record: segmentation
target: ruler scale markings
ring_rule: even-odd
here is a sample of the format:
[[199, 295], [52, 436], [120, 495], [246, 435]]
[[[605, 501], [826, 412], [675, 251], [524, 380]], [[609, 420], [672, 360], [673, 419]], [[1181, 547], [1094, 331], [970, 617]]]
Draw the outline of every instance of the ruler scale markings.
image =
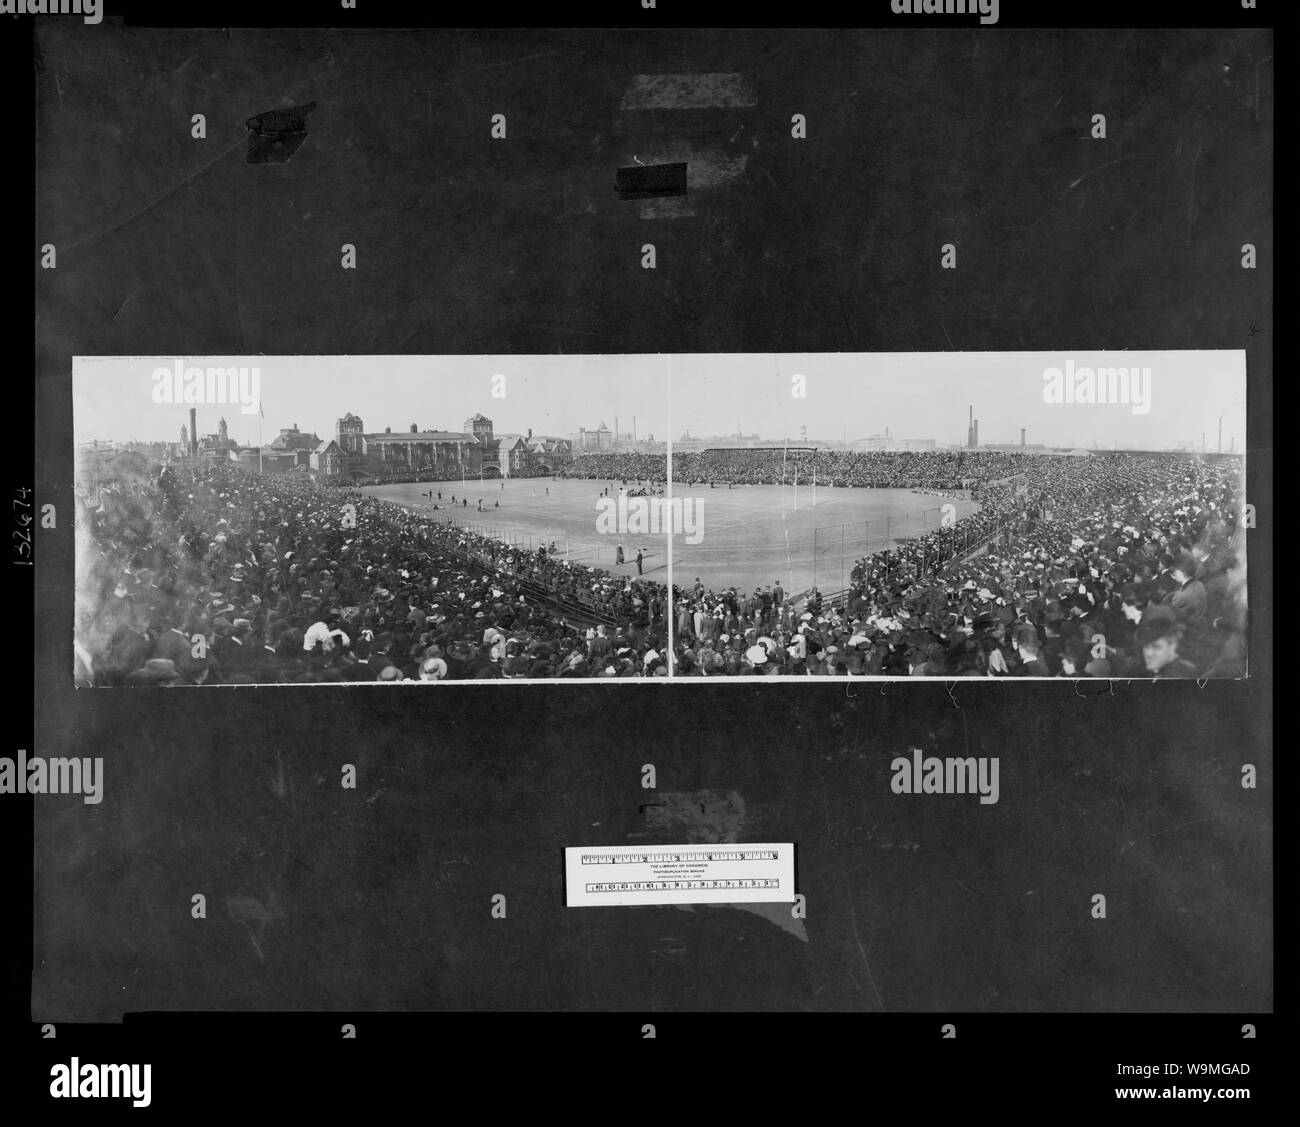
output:
[[769, 888], [778, 888], [781, 882], [776, 878], [749, 878], [741, 880], [725, 880], [719, 879], [693, 880], [688, 882], [674, 881], [621, 882], [591, 883], [586, 884], [587, 892], [620, 891], [632, 891], [686, 888], [692, 889]]
[[710, 903], [715, 904], [784, 902], [795, 899], [794, 843], [775, 844], [672, 845], [623, 848], [615, 846], [565, 849], [569, 906]]
[[777, 860], [779, 855], [773, 851], [696, 853], [631, 854], [617, 853], [605, 855], [585, 854], [581, 857], [582, 864], [643, 864], [672, 863], [696, 861], [738, 861]]

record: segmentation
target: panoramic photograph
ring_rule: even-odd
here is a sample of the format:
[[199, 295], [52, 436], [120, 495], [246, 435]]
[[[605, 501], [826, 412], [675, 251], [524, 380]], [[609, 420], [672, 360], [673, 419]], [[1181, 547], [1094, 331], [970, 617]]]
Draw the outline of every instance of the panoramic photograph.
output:
[[[619, 488], [643, 504], [666, 490], [667, 365], [663, 356], [580, 357], [292, 357], [79, 359], [73, 381], [79, 496], [75, 649], [77, 685], [180, 686], [667, 677], [667, 527], [634, 524], [625, 533], [600, 520], [603, 506], [617, 508]], [[616, 487], [592, 476], [588, 461], [614, 448], [657, 450], [657, 472]]]
[[1245, 360], [1241, 352], [823, 354], [795, 356], [678, 356], [672, 365], [673, 492], [694, 519], [694, 536], [675, 536], [675, 675], [1104, 678], [1242, 677], [1246, 665]]
[[1246, 676], [1245, 359], [1240, 352], [600, 356], [78, 358], [73, 376], [78, 508], [74, 675], [78, 687], [808, 677], [1232, 678]]

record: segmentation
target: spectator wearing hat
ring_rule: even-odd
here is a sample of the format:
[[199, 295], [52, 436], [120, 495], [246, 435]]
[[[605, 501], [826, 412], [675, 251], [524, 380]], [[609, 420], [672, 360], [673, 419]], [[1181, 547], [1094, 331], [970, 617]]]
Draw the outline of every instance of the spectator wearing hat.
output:
[[603, 623], [596, 626], [595, 636], [588, 641], [588, 650], [594, 662], [601, 663], [613, 652], [613, 645], [607, 634], [607, 628]]
[[[265, 653], [259, 663], [259, 672], [273, 683], [293, 683], [303, 673], [303, 666], [299, 658], [302, 652], [301, 645], [301, 636], [291, 628], [284, 628], [267, 634], [267, 648], [269, 652]], [[270, 642], [274, 636], [274, 644]]]
[[1167, 600], [1186, 631], [1198, 633], [1206, 626], [1207, 594], [1205, 586], [1197, 576], [1197, 562], [1192, 552], [1182, 552], [1171, 569], [1171, 575], [1177, 586]]
[[233, 673], [249, 673], [254, 665], [256, 656], [248, 647], [247, 640], [251, 630], [251, 623], [247, 618], [237, 617], [230, 623], [229, 630], [215, 639], [213, 647], [213, 654], [222, 671], [223, 677], [228, 678]]
[[[207, 656], [207, 639], [202, 635], [206, 632], [197, 629], [198, 623], [192, 619], [184, 630], [169, 622], [156, 641], [153, 656], [171, 660], [183, 679], [192, 684], [202, 684], [207, 678], [210, 666]], [[204, 642], [200, 648], [193, 639], [196, 635]], [[203, 656], [195, 656], [196, 647]]]
[[371, 682], [378, 679], [379, 670], [371, 661], [371, 644], [362, 637], [352, 643], [350, 650], [351, 655], [354, 660], [343, 666], [342, 671], [345, 680], [351, 682]]
[[1161, 604], [1148, 609], [1137, 629], [1136, 639], [1141, 649], [1143, 665], [1150, 676], [1158, 678], [1194, 678], [1197, 674], [1196, 668], [1179, 654], [1179, 646], [1184, 628], [1170, 607]]
[[808, 653], [806, 625], [802, 625], [796, 630], [786, 648], [788, 654], [797, 672], [803, 673], [806, 669], [806, 661]]
[[693, 613], [689, 601], [684, 600], [679, 604], [676, 627], [678, 639], [684, 642], [692, 638]]

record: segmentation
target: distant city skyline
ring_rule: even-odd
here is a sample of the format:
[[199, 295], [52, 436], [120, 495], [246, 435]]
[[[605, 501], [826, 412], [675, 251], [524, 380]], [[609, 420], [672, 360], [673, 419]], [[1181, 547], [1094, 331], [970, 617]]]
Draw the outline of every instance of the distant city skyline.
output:
[[[262, 413], [244, 413], [238, 403], [197, 404], [199, 435], [214, 433], [224, 415], [231, 440], [250, 448], [269, 443], [285, 428], [333, 438], [336, 420], [351, 411], [362, 418], [367, 432], [462, 429], [464, 420], [480, 413], [492, 419], [494, 432], [568, 437], [599, 425], [658, 442], [689, 432], [692, 438], [758, 435], [764, 441], [854, 442], [888, 432], [894, 440], [933, 439], [939, 447], [966, 445], [968, 409], [973, 404], [981, 445], [1017, 445], [1024, 426], [1027, 444], [1053, 447], [1171, 449], [1186, 446], [1216, 451], [1222, 415], [1222, 451], [1245, 451], [1245, 358], [1241, 351], [1167, 352], [734, 354], [399, 357], [234, 356], [182, 358], [188, 367], [259, 367]], [[79, 357], [74, 360], [74, 441], [175, 442], [189, 422], [189, 404], [153, 402], [154, 370], [173, 366], [176, 357]], [[1046, 402], [1044, 371], [1068, 362], [1076, 370], [1118, 367], [1151, 369], [1149, 409], [1141, 413], [1131, 404]], [[800, 375], [803, 398], [791, 394]]]
[[[1185, 441], [1200, 448], [1201, 433], [1206, 433], [1206, 450], [1216, 449], [1219, 415], [1223, 415], [1223, 450], [1235, 438], [1238, 452], [1245, 447], [1246, 377], [1244, 351], [1201, 351], [1123, 352], [849, 353], [743, 356], [743, 366], [714, 354], [675, 355], [672, 359], [672, 418], [674, 439], [688, 429], [693, 437], [758, 432], [766, 439], [798, 438], [804, 426], [809, 440], [821, 439], [849, 443], [889, 432], [894, 439], [934, 439], [938, 447], [966, 445], [969, 407], [979, 422], [979, 445], [1018, 445], [1023, 426], [1027, 444], [1061, 448], [1173, 449]], [[1052, 403], [1045, 399], [1045, 371], [1068, 366], [1075, 370], [1117, 367], [1151, 369], [1149, 410], [1137, 415], [1130, 404]], [[805, 399], [792, 395], [794, 376], [804, 376]]]
[[[220, 417], [226, 419], [230, 438], [245, 447], [260, 445], [268, 445], [282, 429], [296, 427], [325, 439], [334, 435], [336, 421], [350, 412], [362, 418], [367, 432], [407, 431], [413, 422], [422, 430], [460, 431], [465, 420], [479, 413], [493, 420], [494, 433], [546, 434], [566, 437], [580, 426], [595, 428], [603, 419], [612, 429], [616, 414], [620, 430], [630, 430], [636, 414], [638, 433], [666, 438], [666, 359], [656, 355], [610, 358], [595, 356], [409, 357], [221, 356], [183, 357], [186, 367], [259, 367], [262, 415], [242, 413], [239, 403], [196, 404], [199, 434], [216, 433]], [[174, 442], [189, 421], [189, 404], [153, 402], [154, 369], [173, 365], [175, 356], [151, 357], [81, 357], [74, 359], [74, 434], [77, 444], [93, 440]]]

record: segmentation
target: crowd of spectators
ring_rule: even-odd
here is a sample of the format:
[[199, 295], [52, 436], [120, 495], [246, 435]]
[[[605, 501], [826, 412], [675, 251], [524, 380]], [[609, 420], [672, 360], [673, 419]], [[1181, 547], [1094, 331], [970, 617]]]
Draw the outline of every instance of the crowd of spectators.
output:
[[[1240, 460], [1116, 454], [1028, 459], [987, 463], [996, 480], [974, 483], [971, 493], [982, 502], [979, 512], [856, 561], [849, 589], [829, 597], [814, 589], [803, 598], [790, 598], [777, 583], [748, 593], [697, 586], [675, 591], [677, 675], [1191, 677], [1244, 675], [1246, 623], [1245, 551]], [[914, 485], [917, 476], [900, 470], [894, 482]]]
[[510, 546], [353, 489], [325, 486], [304, 475], [258, 475], [216, 463], [193, 471], [166, 468], [153, 480], [117, 483], [103, 488], [79, 513], [76, 675], [80, 685], [162, 685], [654, 676], [666, 675], [665, 586], [555, 558], [548, 549]]
[[[1041, 459], [1038, 455], [1009, 452], [950, 450], [903, 452], [758, 448], [719, 448], [700, 451], [675, 451], [672, 459], [673, 481], [685, 484], [775, 485], [817, 482], [828, 486], [925, 489], [949, 491], [1014, 476]], [[601, 452], [580, 454], [564, 472], [566, 477], [665, 481], [667, 476], [667, 454]]]
[[578, 454], [557, 476], [564, 478], [616, 480], [627, 482], [664, 483], [667, 479], [667, 454], [593, 452]]
[[[1172, 455], [1043, 456], [948, 451], [901, 454], [831, 452], [817, 467], [840, 484], [963, 492], [979, 501], [979, 511], [856, 561], [845, 592], [786, 592], [778, 581], [750, 592], [695, 584], [675, 589], [672, 654], [665, 587], [476, 534], [438, 517], [299, 475], [257, 475], [223, 464], [162, 470], [155, 478], [103, 486], [79, 514], [76, 668], [80, 685], [156, 685], [664, 676], [671, 660], [677, 675], [1192, 677], [1245, 675], [1246, 596], [1241, 461]], [[781, 450], [682, 455], [701, 481], [742, 485], [794, 479]], [[580, 457], [569, 474], [655, 484], [663, 456], [601, 454]]]

